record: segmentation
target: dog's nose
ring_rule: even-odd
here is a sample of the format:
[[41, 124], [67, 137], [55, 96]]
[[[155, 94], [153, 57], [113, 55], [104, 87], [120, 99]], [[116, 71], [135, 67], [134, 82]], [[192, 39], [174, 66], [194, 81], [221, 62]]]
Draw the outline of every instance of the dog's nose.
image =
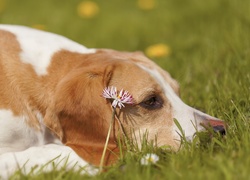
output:
[[194, 115], [196, 119], [197, 120], [201, 123], [200, 124], [207, 128], [212, 127], [214, 131], [220, 133], [221, 135], [225, 135], [226, 133], [226, 126], [225, 122], [221, 120], [216, 118], [203, 113], [197, 112], [195, 112]]
[[218, 120], [208, 120], [207, 126], [211, 126], [215, 132], [217, 132], [221, 134], [221, 135], [225, 135], [226, 133], [225, 126], [225, 122], [221, 120], [217, 119]]
[[214, 126], [213, 129], [214, 131], [220, 133], [221, 135], [225, 135], [226, 133], [224, 126], [220, 126], [222, 125], [218, 126]]

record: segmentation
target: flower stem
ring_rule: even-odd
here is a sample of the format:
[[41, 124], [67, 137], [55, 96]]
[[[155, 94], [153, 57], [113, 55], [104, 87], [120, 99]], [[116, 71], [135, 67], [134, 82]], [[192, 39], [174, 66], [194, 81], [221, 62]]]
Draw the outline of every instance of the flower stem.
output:
[[108, 144], [110, 136], [114, 121], [115, 117], [115, 108], [113, 107], [112, 117], [109, 128], [108, 133], [106, 139], [106, 140], [103, 151], [100, 163], [99, 169], [99, 173], [101, 173], [103, 169], [104, 162], [105, 156], [107, 149]]

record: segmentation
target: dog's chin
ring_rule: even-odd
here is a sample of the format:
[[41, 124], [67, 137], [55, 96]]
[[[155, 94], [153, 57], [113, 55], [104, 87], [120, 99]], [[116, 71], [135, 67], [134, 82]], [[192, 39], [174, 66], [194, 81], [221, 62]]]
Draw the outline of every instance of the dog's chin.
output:
[[186, 136], [185, 138], [187, 142], [192, 142], [195, 136], [195, 135], [191, 136]]

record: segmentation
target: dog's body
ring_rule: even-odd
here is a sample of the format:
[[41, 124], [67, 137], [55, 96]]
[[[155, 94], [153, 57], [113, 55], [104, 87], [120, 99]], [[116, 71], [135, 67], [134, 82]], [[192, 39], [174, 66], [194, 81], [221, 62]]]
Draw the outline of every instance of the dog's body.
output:
[[[220, 125], [224, 124], [217, 119], [202, 113], [184, 104], [178, 96], [178, 84], [172, 79], [170, 75], [140, 53], [130, 53], [107, 50], [88, 49], [81, 45], [57, 35], [20, 26], [0, 25], [0, 151], [0, 171], [9, 173], [18, 168], [17, 164], [22, 167], [27, 160], [26, 166], [41, 165], [61, 154], [62, 158], [69, 155], [69, 165], [78, 162], [81, 167], [91, 163], [98, 165], [105, 141], [112, 112], [109, 102], [99, 95], [105, 87], [114, 86], [119, 90], [124, 89], [129, 91], [133, 96], [135, 103], [117, 111], [117, 116], [129, 138], [136, 141], [140, 144], [141, 135], [147, 131], [149, 140], [154, 140], [157, 135], [157, 145], [169, 145], [175, 148], [179, 146], [179, 141], [178, 129], [173, 122], [174, 117], [178, 120], [185, 132], [186, 137], [191, 139], [196, 130], [202, 130], [201, 124]], [[121, 132], [119, 123], [116, 121], [109, 143], [109, 149], [117, 149], [116, 139]], [[110, 153], [106, 158], [106, 163], [109, 164], [111, 157]], [[38, 156], [40, 151], [43, 156]]]

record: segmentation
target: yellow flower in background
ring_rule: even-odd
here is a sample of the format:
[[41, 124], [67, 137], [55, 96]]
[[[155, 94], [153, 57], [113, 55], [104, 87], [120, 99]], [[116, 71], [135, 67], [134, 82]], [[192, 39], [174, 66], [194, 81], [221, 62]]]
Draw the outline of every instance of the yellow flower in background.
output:
[[137, 4], [140, 9], [147, 10], [151, 10], [155, 8], [157, 3], [156, 0], [138, 0], [137, 3]]
[[146, 55], [152, 58], [157, 57], [155, 58], [160, 57], [165, 57], [169, 55], [170, 54], [170, 50], [169, 46], [165, 45], [167, 44], [160, 43], [158, 44], [152, 45], [148, 47], [145, 51]]
[[34, 24], [30, 27], [36, 28], [34, 29], [45, 30], [46, 28], [46, 26], [42, 24]]
[[0, 0], [0, 13], [4, 11], [2, 10], [4, 10], [6, 5], [6, 1], [4, 0]]
[[99, 13], [99, 7], [95, 2], [89, 1], [84, 1], [80, 3], [77, 8], [78, 15], [83, 18], [91, 18], [95, 16]]

